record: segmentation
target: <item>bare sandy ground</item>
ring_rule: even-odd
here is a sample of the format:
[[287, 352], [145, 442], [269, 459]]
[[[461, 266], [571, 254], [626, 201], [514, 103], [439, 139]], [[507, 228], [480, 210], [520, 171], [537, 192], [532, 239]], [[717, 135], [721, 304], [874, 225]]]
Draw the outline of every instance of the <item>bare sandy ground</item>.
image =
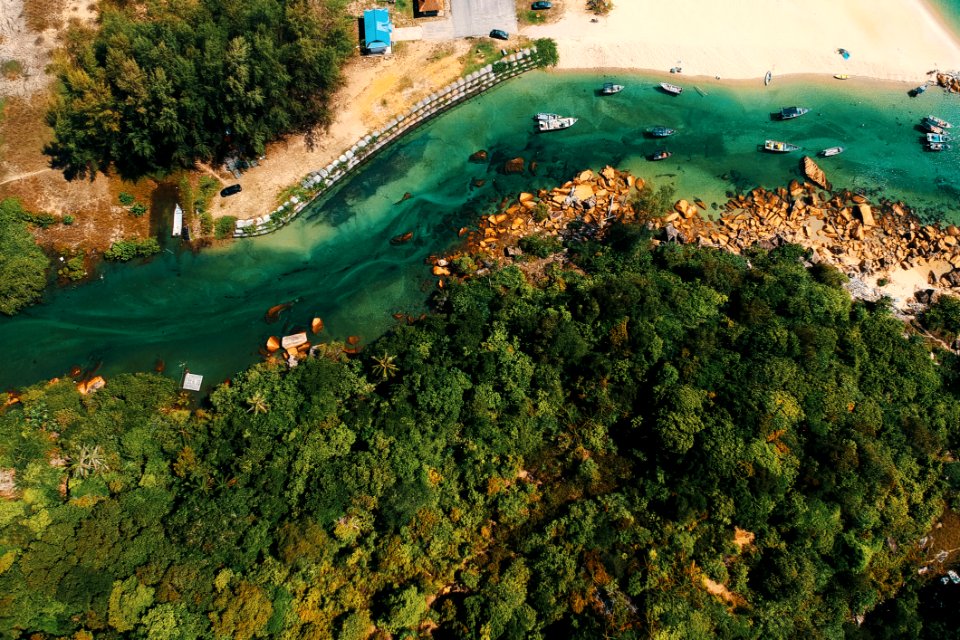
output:
[[[683, 74], [738, 79], [761, 78], [769, 70], [776, 74], [846, 74], [887, 80], [917, 82], [925, 80], [927, 70], [960, 70], [960, 44], [921, 0], [672, 0], [616, 0], [613, 10], [593, 24], [584, 3], [567, 2], [563, 18], [554, 24], [529, 27], [522, 32], [530, 38], [551, 37], [558, 43], [561, 69], [636, 68], [666, 71], [680, 65]], [[845, 61], [837, 52], [842, 47], [852, 55]]]

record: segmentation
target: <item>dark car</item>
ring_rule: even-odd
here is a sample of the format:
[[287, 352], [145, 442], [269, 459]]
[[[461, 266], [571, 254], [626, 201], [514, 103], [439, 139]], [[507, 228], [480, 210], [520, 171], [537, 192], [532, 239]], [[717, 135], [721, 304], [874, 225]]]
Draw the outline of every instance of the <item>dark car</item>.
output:
[[235, 184], [226, 187], [220, 191], [220, 197], [226, 197], [238, 193], [242, 190], [241, 185]]
[[533, 10], [546, 10], [552, 8], [552, 3], [548, 1], [540, 0], [532, 3], [531, 8]]
[[505, 31], [498, 29], [494, 29], [489, 33], [489, 37], [501, 40], [509, 40], [509, 35]]

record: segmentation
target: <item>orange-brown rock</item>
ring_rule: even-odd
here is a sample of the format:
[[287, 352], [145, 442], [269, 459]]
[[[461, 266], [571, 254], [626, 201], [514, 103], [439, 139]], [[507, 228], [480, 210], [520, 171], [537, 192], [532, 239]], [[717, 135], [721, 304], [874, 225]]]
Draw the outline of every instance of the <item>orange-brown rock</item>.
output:
[[869, 228], [877, 225], [873, 216], [871, 206], [865, 203], [858, 206], [860, 218], [865, 228]]
[[311, 324], [311, 329], [314, 334], [317, 334], [324, 330], [324, 324], [322, 319], [318, 317], [313, 317]]
[[469, 156], [469, 162], [480, 163], [487, 162], [488, 158], [488, 152], [485, 150], [479, 150]]
[[278, 337], [274, 336], [270, 336], [266, 343], [266, 348], [268, 352], [272, 353], [277, 351], [280, 347], [280, 341]]
[[825, 174], [812, 158], [804, 156], [802, 162], [804, 174], [808, 179], [816, 185], [829, 191], [832, 190], [832, 186], [827, 179]]
[[517, 157], [505, 162], [504, 167], [504, 173], [509, 174], [516, 174], [523, 173], [525, 165], [525, 160], [521, 157]]

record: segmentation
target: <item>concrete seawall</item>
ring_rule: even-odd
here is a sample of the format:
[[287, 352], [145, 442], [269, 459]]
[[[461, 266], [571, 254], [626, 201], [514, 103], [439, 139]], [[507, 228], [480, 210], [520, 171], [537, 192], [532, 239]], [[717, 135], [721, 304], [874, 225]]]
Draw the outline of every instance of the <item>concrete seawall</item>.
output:
[[310, 173], [300, 181], [300, 187], [307, 192], [305, 197], [293, 196], [272, 212], [256, 218], [237, 221], [234, 236], [240, 238], [264, 235], [275, 231], [291, 221], [308, 205], [326, 193], [363, 164], [373, 158], [378, 152], [424, 123], [475, 96], [507, 80], [539, 66], [539, 60], [535, 47], [519, 51], [453, 82], [415, 104], [408, 112], [393, 119], [383, 127], [366, 135], [326, 166]]

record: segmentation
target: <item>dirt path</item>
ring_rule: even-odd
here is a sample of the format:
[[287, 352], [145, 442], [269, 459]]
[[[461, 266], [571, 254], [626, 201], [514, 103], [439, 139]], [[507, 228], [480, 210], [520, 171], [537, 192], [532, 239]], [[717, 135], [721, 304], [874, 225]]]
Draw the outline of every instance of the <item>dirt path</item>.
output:
[[54, 170], [49, 168], [16, 174], [12, 176], [6, 177], [0, 181], [0, 186], [10, 183], [29, 178]]

